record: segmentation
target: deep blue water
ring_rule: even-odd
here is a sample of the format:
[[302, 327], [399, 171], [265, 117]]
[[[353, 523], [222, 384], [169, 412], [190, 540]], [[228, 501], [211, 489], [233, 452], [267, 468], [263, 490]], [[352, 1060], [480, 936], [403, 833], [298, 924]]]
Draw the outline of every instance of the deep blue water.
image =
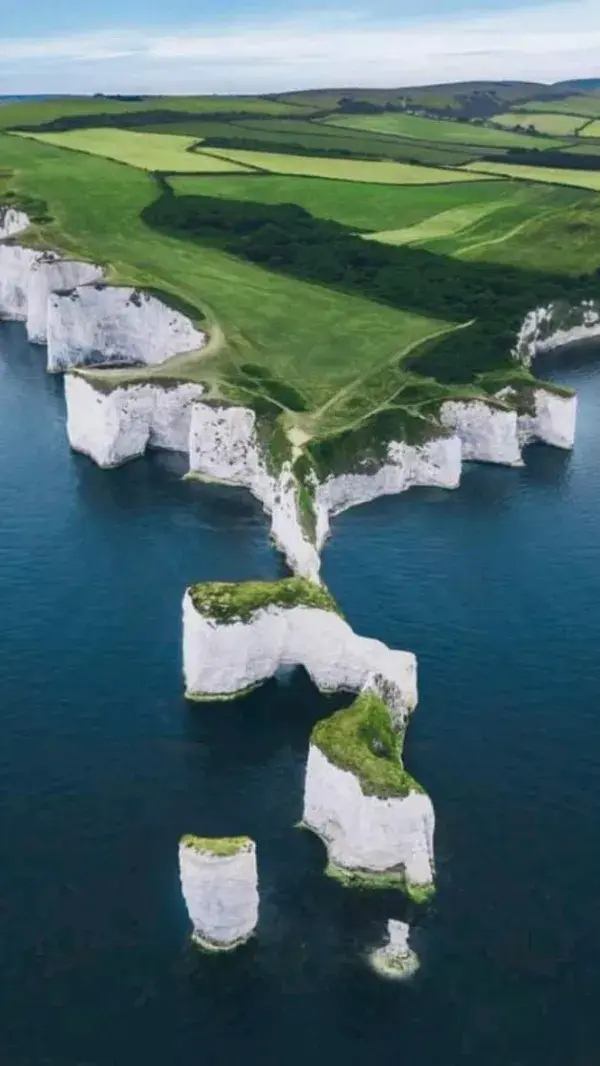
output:
[[[407, 1063], [435, 1066], [597, 1066], [600, 1048], [599, 792], [600, 788], [600, 364], [574, 355], [555, 374], [578, 389], [581, 403], [577, 448], [571, 456], [543, 447], [530, 449], [526, 470], [471, 467], [457, 493], [423, 489], [350, 512], [336, 521], [323, 575], [357, 629], [419, 655], [421, 700], [409, 733], [406, 762], [431, 793], [437, 810], [438, 897], [429, 911], [411, 911], [398, 894], [369, 895], [345, 890], [322, 877], [324, 853], [319, 841], [297, 829], [309, 729], [328, 707], [302, 674], [282, 688], [274, 682], [236, 705], [192, 706], [181, 698], [180, 599], [189, 580], [275, 576], [284, 570], [268, 543], [263, 513], [246, 494], [180, 481], [181, 459], [159, 454], [108, 473], [69, 451], [64, 433], [62, 383], [43, 372], [44, 351], [26, 345], [21, 327], [3, 324], [0, 328], [0, 934], [0, 1062], [9, 1066], [181, 1066]], [[259, 937], [232, 957], [210, 958], [192, 951], [177, 877], [177, 840], [183, 831], [211, 834], [248, 832], [258, 840], [262, 902]], [[375, 977], [364, 963], [364, 950], [381, 939], [386, 918], [409, 915], [423, 968], [411, 984], [389, 984]]]

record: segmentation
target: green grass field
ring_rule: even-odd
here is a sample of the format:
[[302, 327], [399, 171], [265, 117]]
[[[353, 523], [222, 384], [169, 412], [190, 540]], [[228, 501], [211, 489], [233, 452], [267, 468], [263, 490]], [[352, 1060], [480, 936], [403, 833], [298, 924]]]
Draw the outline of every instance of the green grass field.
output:
[[114, 128], [83, 129], [60, 133], [18, 134], [19, 137], [35, 139], [58, 147], [100, 156], [118, 162], [149, 171], [174, 171], [196, 173], [239, 172], [247, 169], [244, 165], [189, 150], [197, 143], [190, 137], [135, 132]]
[[[481, 373], [505, 371], [511, 341], [523, 313], [549, 293], [569, 291], [570, 280], [599, 267], [600, 251], [600, 172], [524, 166], [504, 160], [479, 162], [477, 147], [464, 152], [472, 162], [459, 168], [417, 165], [384, 156], [388, 152], [464, 153], [454, 136], [477, 133], [484, 153], [490, 152], [488, 137], [547, 147], [554, 142], [473, 125], [388, 112], [377, 116], [341, 115], [339, 124], [285, 117], [298, 104], [282, 101], [269, 118], [259, 109], [273, 102], [248, 100], [248, 118], [220, 98], [222, 120], [205, 99], [191, 120], [190, 100], [180, 100], [181, 123], [158, 122], [161, 132], [125, 128], [132, 102], [115, 102], [124, 125], [0, 135], [0, 191], [25, 204], [33, 200], [40, 219], [26, 237], [32, 244], [105, 263], [110, 281], [150, 288], [197, 311], [211, 337], [207, 348], [152, 368], [89, 372], [101, 387], [135, 379], [203, 381], [208, 396], [283, 414], [284, 425], [315, 445], [314, 462], [329, 454], [323, 442], [335, 439], [346, 457], [358, 446], [371, 454], [392, 432], [416, 443], [436, 430], [429, 420], [431, 405], [447, 395], [478, 395]], [[291, 146], [296, 136], [308, 154], [199, 145], [201, 137], [239, 138]], [[341, 152], [367, 150], [382, 151], [382, 159], [343, 158]], [[378, 132], [363, 128], [365, 119], [383, 119], [395, 129]], [[81, 116], [91, 101], [70, 101], [65, 111]], [[30, 116], [50, 113], [29, 102], [19, 114]], [[139, 102], [153, 120], [159, 100]], [[398, 130], [405, 123], [426, 140], [412, 139]], [[156, 180], [156, 172], [168, 175], [172, 194]], [[340, 157], [316, 154], [321, 148], [340, 151]]]
[[566, 155], [578, 155], [593, 156], [600, 155], [600, 143], [597, 141], [593, 141], [590, 139], [581, 138], [580, 143], [564, 151]]
[[[114, 281], [154, 288], [185, 300], [206, 314], [212, 333], [212, 343], [205, 357], [177, 357], [149, 373], [153, 375], [206, 381], [219, 396], [220, 384], [236, 366], [250, 362], [262, 364], [283, 381], [296, 387], [313, 407], [329, 402], [341, 388], [348, 388], [367, 366], [371, 370], [392, 360], [421, 340], [453, 324], [393, 310], [363, 299], [277, 275], [217, 251], [158, 234], [143, 223], [139, 212], [157, 197], [156, 185], [144, 172], [89, 155], [64, 151], [54, 146], [24, 138], [0, 135], [2, 163], [19, 173], [13, 185], [26, 196], [44, 196], [55, 221], [37, 231], [37, 243], [77, 255], [110, 263]], [[252, 391], [247, 389], [245, 400], [252, 402]]]
[[584, 138], [600, 138], [600, 119], [591, 122], [584, 126], [580, 132], [580, 136]]
[[222, 122], [187, 119], [180, 122], [160, 122], [144, 126], [144, 131], [166, 134], [190, 136], [196, 139], [213, 138], [227, 139], [229, 147], [271, 151], [284, 150], [299, 150], [308, 154], [323, 150], [340, 156], [353, 155], [357, 157], [417, 162], [429, 165], [459, 165], [478, 157], [476, 150], [461, 146], [440, 145], [375, 134], [371, 134], [317, 122], [293, 120], [273, 120], [259, 119]]
[[[583, 117], [557, 112], [524, 112], [512, 111], [493, 116], [491, 121], [513, 131], [517, 125], [526, 128], [532, 125], [539, 133], [553, 137], [566, 137], [575, 136], [580, 128], [589, 120]], [[548, 146], [546, 141], [541, 143], [537, 140], [537, 147]]]
[[470, 173], [485, 174], [497, 177], [506, 177], [520, 180], [570, 186], [596, 191], [600, 191], [600, 171], [573, 170], [548, 167], [537, 167], [525, 165], [483, 161], [472, 164], [468, 164], [465, 169]]
[[41, 125], [63, 117], [132, 114], [165, 110], [184, 113], [213, 114], [227, 114], [231, 113], [282, 116], [290, 114], [301, 114], [304, 109], [301, 104], [281, 102], [253, 97], [215, 96], [194, 97], [152, 96], [140, 101], [91, 97], [71, 97], [59, 99], [37, 100], [17, 102], [10, 101], [0, 102], [0, 129]]
[[[489, 147], [509, 147], [536, 148], [540, 146], [540, 139], [534, 136], [495, 129], [485, 126], [453, 121], [445, 121], [399, 113], [388, 113], [380, 115], [339, 115], [330, 117], [327, 121], [333, 125], [371, 132], [377, 132], [420, 140], [438, 141], [442, 144], [462, 144]], [[558, 147], [559, 141], [543, 140], [546, 147]]]
[[343, 184], [319, 178], [277, 175], [235, 175], [222, 178], [171, 177], [168, 182], [179, 195], [200, 195], [267, 204], [296, 203], [317, 217], [332, 219], [353, 229], [369, 232], [411, 226], [441, 212], [479, 205], [496, 204], [500, 194], [511, 199], [524, 196], [527, 187], [507, 182], [453, 183], [441, 185], [382, 186], [348, 182]]
[[37, 140], [59, 147], [96, 155], [150, 171], [193, 173], [241, 172], [256, 169], [274, 173], [305, 175], [348, 181], [388, 184], [429, 184], [477, 180], [465, 171], [430, 167], [387, 161], [333, 158], [264, 152], [256, 152], [233, 148], [195, 149], [196, 140], [191, 137], [100, 127], [56, 133], [23, 133], [14, 135]]
[[415, 185], [449, 183], [475, 180], [468, 169], [455, 170], [383, 161], [367, 161], [291, 155], [230, 149], [207, 150], [202, 154], [211, 155], [217, 153], [220, 157], [241, 165], [260, 169], [272, 173], [320, 177], [332, 180], [373, 184]]
[[503, 200], [482, 204], [473, 204], [451, 209], [432, 215], [415, 225], [393, 230], [386, 230], [364, 235], [366, 239], [393, 245], [404, 245], [417, 244], [426, 246], [428, 242], [451, 237], [470, 229], [478, 222], [492, 213], [503, 208]]
[[531, 112], [548, 111], [566, 113], [573, 116], [594, 117], [600, 117], [600, 96], [592, 95], [574, 95], [558, 100], [551, 100], [551, 108], [548, 101], [530, 101], [518, 109], [522, 111]]

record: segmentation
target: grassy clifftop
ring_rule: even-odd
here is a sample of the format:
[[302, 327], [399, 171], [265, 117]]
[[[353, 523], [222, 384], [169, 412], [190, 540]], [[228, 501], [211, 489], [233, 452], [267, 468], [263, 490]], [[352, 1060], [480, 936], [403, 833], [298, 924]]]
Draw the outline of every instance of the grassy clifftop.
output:
[[364, 794], [381, 798], [404, 797], [413, 792], [423, 792], [422, 788], [405, 770], [402, 761], [404, 734], [396, 732], [393, 728], [389, 710], [381, 698], [373, 692], [366, 691], [360, 694], [352, 705], [317, 723], [311, 736], [311, 743], [318, 747], [332, 764], [356, 775]]
[[265, 581], [234, 583], [213, 582], [194, 585], [188, 591], [195, 609], [199, 614], [221, 624], [232, 624], [236, 622], [250, 622], [257, 612], [271, 607], [289, 609], [296, 607], [309, 607], [341, 614], [330, 592], [305, 579], [294, 577], [271, 582]]

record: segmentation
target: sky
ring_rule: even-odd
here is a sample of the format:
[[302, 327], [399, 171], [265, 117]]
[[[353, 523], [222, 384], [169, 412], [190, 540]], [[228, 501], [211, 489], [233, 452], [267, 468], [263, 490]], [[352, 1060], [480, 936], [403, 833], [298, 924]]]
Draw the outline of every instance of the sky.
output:
[[600, 0], [322, 0], [218, 0], [209, 5], [200, 0], [107, 0], [85, 3], [75, 0], [0, 0], [0, 94], [77, 93], [256, 93], [320, 87], [403, 86], [462, 80], [512, 79], [550, 82], [579, 77], [600, 77]]

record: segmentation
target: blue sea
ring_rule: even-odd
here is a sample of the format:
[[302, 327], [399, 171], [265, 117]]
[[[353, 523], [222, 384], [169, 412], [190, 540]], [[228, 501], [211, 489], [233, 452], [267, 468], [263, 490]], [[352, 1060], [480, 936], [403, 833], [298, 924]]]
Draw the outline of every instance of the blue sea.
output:
[[[273, 578], [285, 572], [268, 542], [266, 518], [248, 494], [181, 480], [183, 458], [160, 453], [107, 473], [67, 448], [61, 380], [44, 374], [44, 350], [27, 345], [22, 326], [0, 324], [0, 919], [0, 1062], [5, 1066], [333, 1066], [397, 1066], [596, 1066], [600, 1059], [600, 799], [600, 351], [575, 352], [545, 369], [580, 395], [579, 433], [574, 454], [532, 446], [524, 470], [471, 466], [459, 491], [419, 490], [354, 510], [334, 521], [334, 535], [324, 554], [324, 577], [358, 631], [418, 653], [421, 699], [407, 738], [406, 765], [428, 789], [436, 806], [439, 891], [431, 908], [416, 909], [396, 893], [369, 894], [345, 889], [323, 877], [324, 849], [316, 838], [293, 827], [300, 815], [309, 730], [332, 706], [301, 673], [232, 704], [190, 706], [182, 699], [180, 602], [187, 582], [210, 579]], [[187, 831], [207, 834], [249, 833], [258, 840], [261, 905], [259, 936], [231, 957], [206, 957], [189, 947], [189, 924], [178, 885], [177, 841]], [[409, 919], [422, 968], [410, 983], [386, 983], [367, 968], [364, 952], [381, 942], [390, 917]]]

